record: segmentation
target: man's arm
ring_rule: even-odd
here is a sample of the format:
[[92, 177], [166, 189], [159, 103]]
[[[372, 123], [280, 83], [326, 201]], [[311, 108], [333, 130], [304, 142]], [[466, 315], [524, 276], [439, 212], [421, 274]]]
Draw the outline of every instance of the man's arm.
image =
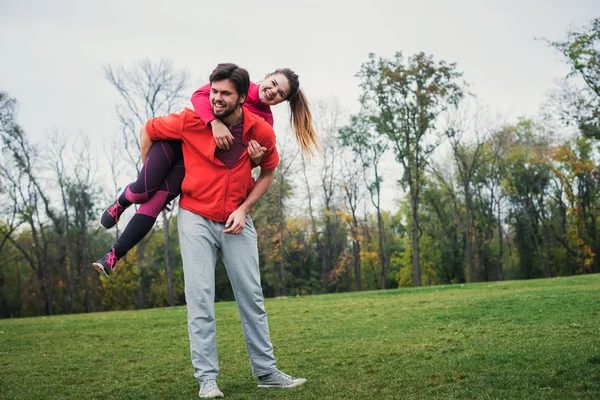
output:
[[213, 135], [219, 148], [225, 150], [229, 150], [233, 143], [233, 137], [229, 129], [220, 119], [215, 118], [212, 112], [212, 107], [210, 103], [210, 93], [211, 85], [209, 83], [198, 89], [191, 97], [191, 102], [196, 113], [204, 123], [212, 128]]
[[225, 225], [227, 229], [222, 232], [232, 234], [237, 234], [241, 233], [245, 226], [246, 217], [252, 207], [266, 192], [274, 180], [274, 169], [268, 170], [261, 169], [260, 174], [248, 196], [242, 205], [235, 211], [231, 213]]
[[185, 110], [179, 113], [172, 113], [165, 116], [157, 117], [151, 119], [144, 124], [140, 131], [140, 150], [142, 162], [145, 162], [148, 153], [154, 141], [163, 140], [183, 140], [183, 133], [186, 117], [190, 110]]
[[142, 163], [145, 163], [146, 158], [149, 151], [151, 147], [153, 142], [150, 138], [146, 130], [145, 126], [143, 126], [140, 131], [140, 147], [141, 157]]

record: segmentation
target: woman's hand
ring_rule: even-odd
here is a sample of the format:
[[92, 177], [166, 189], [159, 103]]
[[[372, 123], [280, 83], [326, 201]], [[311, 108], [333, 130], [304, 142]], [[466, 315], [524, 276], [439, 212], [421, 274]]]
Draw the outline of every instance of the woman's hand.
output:
[[210, 123], [215, 140], [218, 147], [223, 150], [229, 150], [233, 143], [233, 137], [230, 131], [224, 123], [220, 119], [216, 119], [210, 122]]

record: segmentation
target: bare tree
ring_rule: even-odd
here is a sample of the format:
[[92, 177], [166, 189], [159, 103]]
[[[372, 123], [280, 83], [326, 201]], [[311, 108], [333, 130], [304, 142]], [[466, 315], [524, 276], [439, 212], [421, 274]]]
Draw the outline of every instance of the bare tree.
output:
[[[482, 281], [487, 276], [486, 267], [489, 256], [496, 218], [497, 203], [501, 202], [501, 182], [503, 175], [501, 171], [502, 166], [501, 159], [504, 146], [502, 135], [498, 133], [497, 124], [493, 120], [487, 107], [477, 101], [473, 105], [465, 103], [448, 116], [449, 126], [446, 131], [456, 167], [458, 177], [462, 190], [465, 204], [464, 221], [463, 227], [465, 232], [465, 255], [470, 282]], [[476, 204], [480, 213], [476, 217], [475, 208]], [[504, 276], [501, 271], [496, 276]], [[501, 263], [498, 268], [502, 269]]]
[[[9, 241], [11, 237], [22, 224], [22, 219], [18, 218], [19, 204], [18, 206], [16, 189], [8, 177], [10, 175], [5, 166], [8, 160], [5, 160], [0, 152], [0, 248], [0, 254], [3, 254], [2, 250]], [[11, 312], [6, 300], [5, 281], [6, 272], [5, 267], [9, 264], [6, 262], [0, 264], [0, 318], [5, 318], [10, 316]], [[19, 284], [16, 290], [16, 297], [20, 299], [20, 283], [18, 275], [17, 278]], [[18, 300], [19, 310], [22, 304]]]
[[341, 149], [336, 140], [337, 133], [341, 126], [342, 112], [338, 100], [331, 98], [322, 100], [317, 103], [315, 123], [316, 128], [322, 138], [322, 153], [323, 157], [319, 173], [319, 186], [321, 197], [324, 217], [324, 225], [323, 240], [321, 244], [321, 270], [323, 287], [326, 293], [329, 291], [330, 275], [336, 261], [335, 241], [336, 231], [336, 217], [338, 189], [338, 184], [341, 172], [340, 161]]
[[80, 143], [76, 143], [73, 150], [77, 154], [79, 154], [74, 170], [74, 185], [71, 186], [71, 200], [75, 208], [75, 213], [76, 225], [79, 229], [79, 247], [77, 256], [78, 273], [83, 284], [84, 292], [84, 303], [86, 312], [92, 311], [91, 296], [92, 289], [89, 285], [88, 272], [92, 270], [87, 267], [88, 261], [92, 256], [89, 250], [88, 229], [87, 229], [93, 203], [93, 195], [95, 176], [97, 168], [93, 159], [90, 143], [88, 138], [83, 135], [78, 135], [81, 139]]
[[[9, 237], [17, 230], [22, 223], [22, 221], [17, 219], [18, 207], [16, 191], [16, 187], [13, 186], [10, 178], [11, 173], [3, 166], [0, 169], [0, 227], [0, 252], [8, 241]], [[1, 165], [6, 165], [4, 159]]]
[[[291, 148], [280, 142], [278, 149], [280, 156], [280, 163], [275, 173], [275, 183], [274, 188], [276, 192], [277, 212], [277, 227], [278, 231], [277, 235], [279, 252], [277, 274], [280, 286], [278, 295], [287, 296], [287, 285], [285, 275], [285, 267], [286, 263], [285, 246], [286, 227], [285, 210], [286, 186], [291, 178], [291, 169], [300, 153], [299, 149], [292, 150]], [[292, 155], [288, 156], [289, 152]]]
[[[11, 192], [16, 196], [13, 201], [20, 204], [19, 209], [19, 217], [29, 226], [31, 239], [20, 241], [11, 235], [7, 238], [12, 244], [22, 255], [24, 259], [35, 273], [41, 292], [45, 315], [51, 315], [54, 313], [53, 306], [53, 294], [50, 269], [51, 264], [48, 260], [48, 249], [49, 245], [45, 225], [40, 215], [40, 195], [34, 183], [30, 180], [27, 172], [20, 169], [15, 169], [15, 175], [10, 174], [9, 170], [2, 166], [2, 172], [3, 176], [15, 190]], [[33, 151], [29, 156], [30, 157], [34, 155]]]
[[389, 268], [389, 259], [384, 224], [381, 207], [381, 193], [383, 178], [380, 168], [383, 155], [388, 151], [389, 143], [386, 136], [378, 134], [371, 119], [361, 111], [357, 115], [353, 115], [349, 125], [341, 129], [339, 133], [340, 140], [344, 146], [351, 148], [358, 157], [362, 164], [362, 175], [365, 185], [368, 190], [371, 203], [376, 210], [378, 231], [378, 254], [381, 267], [380, 285], [381, 289], [386, 289], [386, 282], [387, 272]]
[[54, 170], [60, 192], [64, 216], [64, 223], [65, 231], [64, 240], [59, 241], [62, 249], [59, 261], [61, 277], [64, 283], [64, 287], [63, 306], [66, 313], [72, 313], [74, 295], [71, 284], [73, 280], [73, 270], [72, 261], [70, 252], [71, 248], [71, 235], [70, 228], [71, 224], [68, 194], [69, 179], [66, 173], [65, 160], [66, 158], [65, 149], [67, 141], [66, 136], [55, 130], [49, 140], [50, 158], [52, 161], [50, 167]]
[[128, 69], [122, 66], [114, 67], [109, 64], [103, 68], [104, 78], [110, 82], [117, 90], [121, 98], [121, 102], [116, 105], [116, 110], [121, 126], [125, 149], [132, 165], [136, 167], [138, 173], [140, 168], [140, 147], [138, 134], [139, 128], [145, 124], [147, 120], [157, 116], [167, 114], [181, 107], [184, 101], [189, 78], [187, 70], [176, 69], [170, 60], [164, 59], [154, 62], [148, 59], [143, 59]]
[[486, 271], [486, 261], [489, 257], [494, 230], [494, 223], [497, 224], [498, 231], [499, 249], [500, 253], [496, 265], [496, 274], [495, 279], [500, 280], [504, 280], [503, 264], [502, 265], [503, 251], [502, 206], [504, 199], [504, 194], [502, 186], [502, 181], [506, 175], [504, 171], [504, 160], [506, 157], [506, 145], [503, 134], [499, 134], [491, 122], [486, 122], [488, 132], [484, 134], [487, 139], [482, 163], [485, 166], [484, 171], [480, 171], [479, 176], [476, 180], [478, 184], [475, 193], [477, 202], [478, 201], [483, 212], [482, 218], [485, 220], [485, 224], [479, 224], [482, 228], [482, 238], [479, 245], [480, 250], [479, 261], [479, 276], [481, 279], [484, 275], [489, 278], [490, 276]]
[[[473, 131], [473, 121], [469, 116], [467, 111], [463, 109], [458, 109], [450, 117], [450, 127], [446, 131], [452, 150], [464, 196], [465, 206], [464, 221], [465, 237], [465, 252], [470, 282], [475, 282], [479, 280], [476, 276], [475, 258], [474, 229], [474, 218], [472, 184], [475, 173], [482, 160], [484, 141], [476, 127]], [[468, 138], [465, 137], [469, 134], [473, 134], [472, 143], [467, 143]]]
[[[114, 67], [108, 64], [104, 68], [104, 78], [110, 82], [117, 90], [121, 98], [116, 107], [116, 112], [120, 122], [125, 150], [130, 163], [138, 174], [141, 167], [140, 160], [140, 147], [138, 133], [139, 128], [145, 124], [148, 119], [170, 113], [180, 108], [186, 98], [189, 76], [186, 70], [176, 69], [170, 60], [162, 59], [156, 63], [148, 59], [143, 59], [127, 70], [124, 66]], [[140, 282], [138, 296], [138, 307], [143, 309], [145, 302], [144, 289], [143, 285], [145, 240], [142, 240], [137, 246], [138, 265], [140, 277]], [[173, 299], [172, 286], [172, 272], [168, 247], [168, 223], [163, 223], [165, 258], [168, 287], [170, 291], [169, 298]], [[162, 215], [163, 220], [168, 217], [167, 212], [163, 210]]]
[[[0, 251], [4, 246], [12, 233], [21, 225], [22, 221], [17, 221], [18, 206], [17, 199], [17, 189], [13, 184], [12, 173], [8, 167], [10, 160], [9, 155], [7, 156], [2, 152], [0, 152], [1, 161], [0, 166], [0, 194], [3, 198], [0, 202], [0, 215], [3, 219], [3, 223], [0, 227]], [[7, 94], [0, 92], [0, 128], [4, 131], [11, 128], [14, 115], [14, 99], [8, 98]]]
[[[316, 250], [319, 255], [322, 251], [322, 244], [320, 238], [318, 234], [317, 226], [317, 222], [315, 216], [313, 201], [313, 191], [311, 187], [309, 176], [309, 167], [303, 154], [301, 153], [301, 158], [303, 178], [306, 190], [307, 202], [308, 211], [311, 222], [311, 242], [315, 242], [317, 248]], [[308, 260], [312, 251], [309, 245], [306, 248], [307, 255], [305, 258]]]
[[[120, 193], [120, 189], [118, 181], [119, 176], [122, 169], [122, 164], [123, 164], [118, 152], [115, 152], [114, 149], [122, 147], [121, 144], [123, 142], [116, 137], [115, 136], [108, 146], [105, 145], [104, 152], [105, 158], [108, 162], [108, 165], [111, 172], [111, 180], [113, 191], [110, 196], [110, 198], [107, 198], [107, 202], [111, 201], [110, 199], [117, 198]], [[120, 225], [116, 224], [115, 229], [115, 240], [118, 240], [120, 233], [119, 226]]]
[[13, 189], [8, 192], [16, 195], [14, 201], [20, 202], [19, 215], [30, 228], [32, 239], [31, 248], [26, 248], [11, 236], [7, 239], [22, 253], [24, 258], [35, 272], [41, 288], [44, 305], [44, 310], [47, 315], [53, 315], [53, 293], [51, 281], [50, 264], [48, 260], [48, 244], [43, 217], [40, 213], [42, 206], [45, 213], [54, 223], [57, 232], [61, 237], [62, 229], [59, 219], [50, 205], [49, 199], [45, 194], [34, 171], [38, 171], [38, 149], [29, 143], [22, 128], [16, 122], [15, 116], [18, 103], [4, 92], [0, 92], [0, 138], [9, 160], [6, 166], [1, 166], [3, 177]]
[[353, 153], [347, 151], [342, 154], [342, 179], [341, 186], [345, 195], [347, 205], [350, 210], [351, 220], [348, 221], [350, 232], [350, 239], [352, 243], [353, 252], [354, 277], [356, 290], [361, 291], [362, 287], [361, 260], [360, 251], [361, 253], [361, 242], [360, 227], [357, 212], [358, 207], [363, 195], [363, 189], [362, 182], [363, 170], [362, 163], [354, 157]]
[[[66, 139], [56, 134], [51, 137], [48, 156], [54, 157], [48, 168], [41, 168], [41, 157], [37, 147], [31, 144], [20, 127], [14, 120], [14, 110], [16, 102], [8, 100], [1, 104], [3, 119], [1, 132], [4, 146], [10, 156], [11, 163], [14, 167], [14, 173], [10, 175], [5, 167], [4, 174], [15, 189], [15, 200], [20, 203], [19, 212], [20, 216], [30, 229], [31, 241], [18, 241], [13, 238], [8, 239], [22, 254], [24, 259], [36, 273], [42, 292], [45, 312], [49, 315], [53, 314], [53, 275], [52, 266], [57, 265], [52, 259], [54, 251], [50, 252], [52, 244], [59, 248], [57, 273], [66, 286], [63, 304], [65, 312], [72, 312], [72, 298], [78, 306], [78, 281], [84, 281], [86, 298], [85, 305], [88, 312], [92, 310], [87, 287], [87, 279], [77, 279], [71, 260], [71, 215], [69, 207], [73, 205], [73, 197], [81, 184], [80, 180], [73, 181], [64, 173], [67, 169], [63, 161], [69, 158], [65, 153]], [[62, 201], [63, 215], [51, 205], [52, 192], [43, 184], [48, 181], [48, 172], [53, 170], [56, 176]], [[80, 162], [91, 159], [91, 153], [87, 142], [87, 153], [76, 150], [71, 158]], [[85, 219], [79, 227], [81, 235], [87, 235], [87, 224]], [[74, 169], [76, 178], [86, 170], [76, 163]], [[88, 214], [91, 208], [88, 201], [81, 207], [81, 212]], [[88, 176], [86, 180], [86, 188], [90, 187], [94, 177]], [[48, 220], [52, 222], [53, 236], [47, 224]], [[84, 257], [82, 252], [80, 256], [79, 269], [82, 265]], [[81, 251], [86, 250], [84, 245]]]

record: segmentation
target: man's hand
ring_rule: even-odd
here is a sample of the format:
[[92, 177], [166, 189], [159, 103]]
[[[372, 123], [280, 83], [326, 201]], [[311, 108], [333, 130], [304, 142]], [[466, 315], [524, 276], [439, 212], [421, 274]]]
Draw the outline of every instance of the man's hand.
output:
[[242, 207], [231, 213], [225, 225], [226, 229], [223, 231], [224, 233], [237, 235], [241, 233], [245, 226], [246, 218], [247, 214]]
[[220, 119], [216, 119], [210, 122], [210, 123], [215, 140], [218, 147], [223, 150], [229, 150], [233, 143], [233, 137], [230, 131], [224, 123]]
[[258, 165], [261, 161], [267, 150], [267, 148], [261, 146], [258, 142], [254, 140], [250, 140], [247, 148], [249, 157], [252, 161], [253, 162]]

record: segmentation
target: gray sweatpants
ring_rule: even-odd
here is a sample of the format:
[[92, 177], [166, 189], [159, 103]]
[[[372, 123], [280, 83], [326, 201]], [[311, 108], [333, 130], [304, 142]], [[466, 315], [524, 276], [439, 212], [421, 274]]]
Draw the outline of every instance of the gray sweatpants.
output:
[[270, 374], [276, 370], [276, 363], [273, 353], [273, 347], [270, 340], [266, 312], [264, 308], [259, 268], [256, 232], [251, 217], [247, 216], [244, 230], [238, 235], [224, 234], [224, 223], [215, 222], [181, 208], [178, 213], [178, 224], [179, 238], [184, 270], [185, 293], [188, 315], [188, 327], [192, 362], [197, 380], [217, 379], [219, 371], [216, 343], [216, 327], [214, 313], [215, 279], [214, 270], [219, 250], [236, 298], [253, 377]]

